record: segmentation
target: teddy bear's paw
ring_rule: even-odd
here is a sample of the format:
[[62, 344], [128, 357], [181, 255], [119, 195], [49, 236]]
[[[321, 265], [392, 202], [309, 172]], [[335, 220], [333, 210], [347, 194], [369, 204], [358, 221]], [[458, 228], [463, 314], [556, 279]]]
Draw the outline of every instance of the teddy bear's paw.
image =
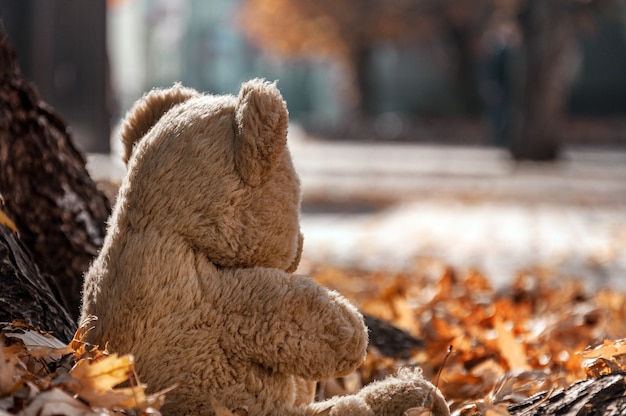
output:
[[432, 384], [423, 378], [421, 369], [405, 368], [399, 370], [398, 374], [368, 385], [358, 394], [371, 410], [372, 414], [378, 415], [401, 416], [411, 409], [419, 408], [429, 412], [434, 416], [449, 416], [450, 412], [445, 400], [439, 390]]
[[439, 390], [432, 384], [423, 378], [421, 369], [403, 368], [395, 375], [369, 385], [355, 395], [335, 397], [326, 401], [312, 404], [305, 412], [306, 416], [394, 416], [415, 415], [450, 416], [449, 408]]
[[355, 395], [351, 396], [333, 397], [333, 398], [323, 402], [313, 404], [307, 409], [306, 416], [376, 416], [361, 397]]

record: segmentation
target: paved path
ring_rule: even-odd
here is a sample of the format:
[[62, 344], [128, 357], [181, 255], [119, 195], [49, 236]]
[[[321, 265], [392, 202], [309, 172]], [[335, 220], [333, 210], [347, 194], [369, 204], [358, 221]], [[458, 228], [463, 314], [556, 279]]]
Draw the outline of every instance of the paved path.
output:
[[[567, 150], [561, 162], [554, 164], [512, 163], [504, 152], [494, 148], [474, 147], [445, 147], [410, 144], [331, 142], [305, 138], [295, 130], [290, 139], [290, 148], [305, 191], [301, 226], [305, 235], [304, 268], [311, 262], [324, 262], [358, 267], [400, 269], [412, 267], [418, 257], [437, 257], [459, 267], [474, 266], [483, 269], [497, 285], [504, 284], [519, 270], [532, 265], [544, 266], [583, 278], [592, 285], [626, 290], [626, 150]], [[120, 177], [124, 169], [106, 157], [90, 157], [90, 166], [95, 177]]]
[[504, 152], [493, 148], [452, 147], [400, 144], [335, 143], [296, 139], [291, 143], [294, 162], [300, 173], [305, 194], [302, 223], [305, 240], [304, 258], [316, 262], [330, 262], [359, 267], [400, 269], [412, 267], [418, 257], [437, 257], [459, 267], [474, 266], [484, 270], [498, 286], [507, 283], [516, 272], [530, 266], [544, 266], [554, 270], [583, 278], [593, 286], [607, 286], [626, 291], [626, 150], [566, 150], [562, 162], [554, 164], [513, 163]]

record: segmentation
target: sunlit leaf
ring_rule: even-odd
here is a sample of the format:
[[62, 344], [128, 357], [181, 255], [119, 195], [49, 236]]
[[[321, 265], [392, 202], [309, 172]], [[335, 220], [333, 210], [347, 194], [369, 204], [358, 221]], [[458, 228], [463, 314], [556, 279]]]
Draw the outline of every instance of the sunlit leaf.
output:
[[112, 354], [94, 362], [90, 362], [86, 360], [79, 361], [69, 374], [80, 384], [81, 389], [90, 389], [102, 392], [108, 391], [117, 385], [127, 380], [132, 373], [133, 357], [129, 355], [120, 356], [116, 354]]
[[499, 379], [494, 387], [493, 391], [489, 395], [489, 402], [493, 403], [514, 402], [518, 402], [536, 393], [547, 389], [548, 375], [542, 371], [536, 370], [534, 371], [520, 371], [508, 372]]
[[105, 415], [105, 412], [93, 412], [90, 407], [79, 401], [60, 389], [53, 389], [39, 394], [24, 411], [24, 416], [55, 416], [59, 415], [76, 416], [96, 415], [98, 414]]
[[506, 327], [502, 320], [496, 316], [493, 321], [494, 325], [494, 329], [497, 333], [497, 344], [501, 354], [508, 364], [511, 370], [528, 370], [530, 368], [527, 362], [527, 358], [523, 343], [515, 339], [515, 337], [510, 329]]
[[19, 360], [16, 354], [9, 354], [8, 357], [5, 353], [5, 348], [0, 348], [0, 397], [11, 394], [19, 381], [18, 375], [16, 370], [16, 366]]
[[17, 228], [13, 221], [4, 213], [2, 209], [0, 209], [0, 224], [4, 225], [10, 229], [15, 233], [18, 233]]
[[602, 357], [605, 358], [611, 358], [620, 355], [626, 355], [626, 339], [622, 339], [614, 341], [606, 339], [601, 345], [591, 349], [587, 349], [581, 353], [582, 357], [586, 359], [590, 359]]
[[[449, 402], [458, 408], [469, 403], [483, 403], [472, 409], [479, 414], [497, 415], [506, 413], [504, 404], [522, 400], [539, 391], [565, 387], [578, 380], [621, 370], [622, 344], [605, 342], [603, 346], [580, 355], [580, 351], [603, 334], [626, 334], [626, 293], [616, 291], [584, 292], [584, 286], [572, 279], [556, 277], [550, 269], [530, 269], [520, 274], [510, 288], [496, 292], [479, 272], [474, 271], [460, 272], [435, 260], [431, 264], [422, 258], [415, 275], [386, 273], [370, 273], [360, 270], [320, 268], [312, 276], [320, 282], [343, 293], [365, 311], [401, 327], [415, 329], [414, 334], [424, 340], [425, 348], [410, 357], [423, 368], [426, 376], [434, 381], [438, 370], [443, 367], [438, 385]], [[364, 385], [393, 372], [405, 363], [382, 356], [373, 348], [358, 372]], [[330, 392], [340, 394], [346, 391], [326, 388], [322, 397], [330, 397]], [[448, 345], [454, 345], [454, 352], [444, 364]], [[331, 387], [340, 384], [329, 381], [324, 384]], [[464, 414], [472, 414], [468, 407]]]
[[579, 354], [586, 360], [583, 364], [585, 371], [589, 377], [595, 377], [615, 373], [622, 373], [626, 372], [626, 339], [614, 340], [604, 340], [603, 344], [594, 348], [588, 349]]

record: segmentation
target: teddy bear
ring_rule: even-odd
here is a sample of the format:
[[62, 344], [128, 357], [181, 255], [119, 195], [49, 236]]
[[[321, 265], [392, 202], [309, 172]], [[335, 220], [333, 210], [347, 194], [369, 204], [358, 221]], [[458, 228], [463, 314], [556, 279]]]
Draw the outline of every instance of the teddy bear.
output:
[[369, 334], [359, 311], [340, 294], [317, 284], [310, 277], [294, 274], [300, 259], [303, 241], [299, 225], [300, 185], [287, 145], [288, 111], [276, 84], [258, 78], [243, 83], [237, 96], [204, 94], [178, 84], [146, 93], [129, 111], [120, 129], [127, 172], [121, 184], [102, 249], [85, 274], [81, 319], [95, 315], [98, 319], [87, 341], [106, 346], [112, 352], [134, 354], [138, 377], [154, 391], [174, 386], [161, 410], [166, 415], [213, 415], [212, 399], [231, 409], [246, 409], [248, 415], [400, 415], [409, 408], [427, 406], [434, 415], [450, 415], [442, 394], [415, 369], [406, 369], [362, 389], [356, 394], [314, 402], [315, 382], [349, 374], [364, 361]]

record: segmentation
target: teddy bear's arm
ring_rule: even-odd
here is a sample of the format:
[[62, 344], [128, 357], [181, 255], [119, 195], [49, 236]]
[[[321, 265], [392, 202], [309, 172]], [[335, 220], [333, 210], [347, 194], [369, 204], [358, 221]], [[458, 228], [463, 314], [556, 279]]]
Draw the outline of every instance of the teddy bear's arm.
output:
[[233, 327], [223, 333], [222, 345], [236, 353], [239, 357], [272, 371], [288, 374], [294, 374], [309, 380], [321, 380], [351, 372], [364, 360], [367, 343], [367, 333], [361, 314], [341, 295], [318, 285], [308, 277], [291, 275], [275, 269], [256, 268], [235, 270], [226, 293], [222, 293], [222, 299], [232, 299], [225, 306], [225, 312], [230, 317], [227, 324]]

